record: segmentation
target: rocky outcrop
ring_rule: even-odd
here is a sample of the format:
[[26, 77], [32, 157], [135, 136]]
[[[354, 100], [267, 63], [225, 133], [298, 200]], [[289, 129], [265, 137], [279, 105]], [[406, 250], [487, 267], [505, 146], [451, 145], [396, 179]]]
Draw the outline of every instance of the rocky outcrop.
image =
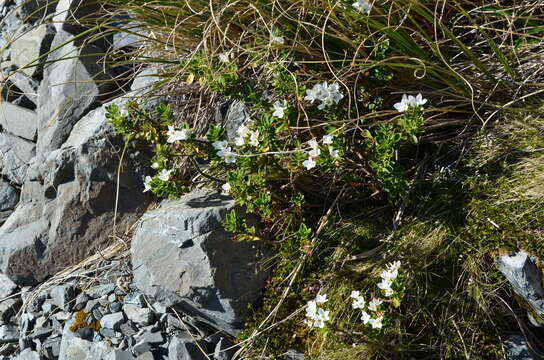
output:
[[229, 197], [215, 193], [203, 191], [195, 191], [177, 200], [165, 200], [158, 209], [146, 213], [137, 228], [132, 241], [131, 250], [135, 284], [142, 291], [167, 306], [175, 306], [198, 316], [226, 332], [235, 335], [242, 327], [248, 304], [255, 300], [268, 274], [262, 262], [266, 257], [266, 250], [258, 243], [233, 241], [230, 234], [223, 229], [222, 222], [227, 212], [234, 209], [234, 201]]

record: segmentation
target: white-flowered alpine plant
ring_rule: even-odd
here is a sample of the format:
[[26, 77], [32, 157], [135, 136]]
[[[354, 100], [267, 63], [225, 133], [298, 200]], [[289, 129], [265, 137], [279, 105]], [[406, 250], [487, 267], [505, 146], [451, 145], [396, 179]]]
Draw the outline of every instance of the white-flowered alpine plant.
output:
[[306, 308], [306, 318], [305, 322], [308, 326], [316, 328], [324, 328], [326, 322], [330, 320], [329, 311], [326, 310], [321, 306], [328, 301], [326, 293], [321, 295], [317, 295], [315, 299], [308, 302]]
[[306, 90], [306, 94], [305, 99], [313, 103], [317, 100], [321, 101], [321, 105], [318, 105], [318, 109], [322, 110], [323, 109], [334, 104], [338, 104], [344, 97], [339, 90], [339, 84], [335, 82], [329, 85], [327, 82], [324, 82], [319, 84], [315, 84], [312, 89]]
[[404, 94], [402, 97], [400, 102], [394, 104], [394, 108], [399, 112], [403, 112], [407, 111], [410, 107], [420, 107], [427, 103], [428, 100], [423, 98], [420, 92], [417, 96], [410, 95]]
[[372, 8], [372, 4], [367, 0], [358, 0], [351, 5], [358, 11], [365, 14], [370, 14]]
[[227, 164], [236, 162], [236, 158], [237, 154], [233, 152], [230, 146], [228, 146], [228, 142], [226, 141], [216, 141], [212, 143], [213, 148], [217, 150], [217, 155], [222, 158]]

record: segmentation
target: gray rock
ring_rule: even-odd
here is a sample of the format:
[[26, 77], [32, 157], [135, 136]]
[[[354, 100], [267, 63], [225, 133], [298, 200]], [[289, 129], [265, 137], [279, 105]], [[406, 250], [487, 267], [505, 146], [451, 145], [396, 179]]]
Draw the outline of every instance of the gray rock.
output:
[[100, 334], [106, 338], [110, 338], [115, 337], [115, 330], [106, 328], [102, 328], [100, 331]]
[[154, 316], [149, 308], [140, 308], [139, 306], [132, 304], [126, 304], [122, 307], [124, 312], [131, 321], [141, 326], [147, 326], [153, 323]]
[[522, 250], [513, 255], [499, 256], [496, 260], [499, 269], [507, 279], [517, 295], [524, 299], [526, 303], [530, 306], [534, 313], [540, 317], [540, 319], [533, 319], [533, 321], [540, 322], [544, 322], [544, 290], [542, 280], [542, 273], [535, 263], [535, 260], [530, 257], [526, 251]]
[[149, 351], [139, 355], [137, 358], [137, 360], [155, 360], [155, 359], [152, 353]]
[[21, 352], [17, 358], [17, 360], [41, 360], [41, 357], [39, 353], [30, 349], [31, 348], [27, 348]]
[[63, 284], [54, 287], [50, 292], [50, 295], [53, 302], [58, 308], [64, 311], [69, 311], [72, 306], [72, 302], [76, 295], [74, 286], [70, 284]]
[[89, 17], [94, 18], [100, 9], [100, 3], [95, 1], [75, 0], [60, 0], [56, 3], [56, 7], [53, 18], [53, 22], [58, 31], [63, 30], [75, 35], [79, 34], [88, 27], [83, 26], [85, 19]]
[[0, 167], [3, 175], [11, 181], [17, 184], [23, 184], [25, 180], [26, 172], [28, 168], [30, 161], [35, 155], [35, 144], [30, 141], [21, 138], [7, 133], [0, 133]]
[[97, 308], [92, 311], [92, 313], [93, 317], [97, 320], [101, 320], [102, 319], [104, 315], [102, 311], [101, 312], [99, 308]]
[[31, 313], [23, 313], [20, 317], [19, 323], [21, 336], [24, 336], [31, 330], [33, 325], [35, 321], [35, 317], [36, 316]]
[[230, 347], [233, 345], [224, 338], [222, 336], [217, 343], [214, 350], [213, 359], [216, 360], [230, 360], [234, 352]]
[[118, 313], [109, 314], [104, 316], [100, 319], [101, 325], [103, 328], [107, 328], [116, 330], [120, 329], [121, 324], [125, 321], [125, 317], [123, 313], [122, 312], [118, 312]]
[[[31, 110], [35, 110], [38, 103], [37, 92], [40, 83], [29, 77], [20, 71], [13, 71], [9, 73], [9, 78], [5, 81], [6, 89], [9, 93], [14, 95], [17, 100], [10, 100], [8, 96], [3, 96], [8, 98], [8, 101], [15, 103], [18, 105]], [[36, 120], [36, 127], [37, 125], [37, 118]]]
[[304, 360], [305, 358], [304, 354], [294, 349], [289, 349], [286, 353], [284, 357], [284, 360]]
[[176, 200], [168, 200], [163, 202], [160, 207], [145, 214], [135, 232], [131, 245], [132, 263], [134, 271], [134, 284], [141, 290], [166, 306], [177, 306], [182, 310], [198, 316], [231, 335], [237, 334], [242, 327], [247, 313], [247, 305], [256, 299], [260, 290], [265, 283], [268, 272], [259, 266], [267, 252], [262, 243], [256, 242], [236, 242], [231, 239], [231, 235], [222, 228], [222, 222], [226, 213], [234, 208], [234, 202], [230, 197], [203, 191], [196, 191]]
[[523, 336], [519, 335], [509, 335], [504, 341], [506, 348], [507, 356], [507, 360], [536, 360], [537, 358], [533, 356]]
[[39, 120], [37, 150], [41, 154], [45, 154], [60, 147], [67, 138], [76, 122], [89, 111], [94, 103], [105, 99], [105, 95], [112, 90], [112, 76], [107, 68], [103, 67], [99, 55], [92, 55], [103, 53], [103, 50], [92, 45], [75, 44], [71, 35], [61, 29], [55, 36], [52, 45], [52, 49], [64, 44], [57, 50], [48, 55], [49, 64], [44, 67], [44, 79], [40, 85], [39, 94], [38, 116]]
[[[114, 133], [105, 116], [105, 108], [101, 107], [93, 111], [79, 121], [61, 149], [48, 155], [48, 160], [53, 153], [54, 158], [65, 164], [64, 159], [72, 159], [71, 166], [45, 166], [37, 171], [44, 180], [42, 199], [30, 199], [20, 204], [0, 228], [0, 270], [16, 283], [27, 284], [34, 284], [57, 272], [61, 268], [79, 263], [83, 259], [96, 253], [99, 249], [109, 245], [114, 223], [115, 200], [117, 189], [118, 149], [123, 146], [123, 139]], [[120, 196], [117, 210], [117, 229], [124, 229], [138, 218], [149, 200], [141, 193], [142, 181], [140, 175], [135, 173], [131, 164], [127, 162], [120, 177], [119, 192], [133, 194], [129, 196]], [[46, 160], [41, 164], [49, 164]], [[0, 136], [0, 151], [2, 140]]]
[[108, 308], [111, 313], [113, 313], [118, 312], [122, 310], [122, 306], [121, 304], [117, 302], [112, 302], [114, 303], [109, 304]]
[[91, 313], [99, 304], [98, 300], [96, 299], [92, 300], [89, 300], [86, 304], [84, 310], [87, 313]]
[[67, 312], [62, 312], [62, 311], [54, 314], [55, 319], [59, 321], [65, 321], [71, 318], [71, 313]]
[[17, 10], [17, 14], [19, 18], [26, 22], [31, 23], [42, 20], [46, 17], [54, 12], [57, 2], [49, 0], [16, 0]]
[[144, 295], [139, 291], [135, 291], [128, 293], [124, 298], [124, 304], [133, 304], [142, 307], [146, 306], [146, 303], [144, 299]]
[[114, 293], [110, 294], [107, 298], [108, 302], [112, 303], [116, 301], [116, 295]]
[[56, 337], [54, 338], [49, 338], [45, 340], [42, 346], [43, 352], [46, 358], [50, 360], [57, 359], [60, 353], [61, 338], [60, 337]]
[[101, 359], [105, 357], [114, 350], [112, 347], [105, 342], [93, 342], [82, 339], [78, 337], [68, 329], [72, 325], [72, 321], [68, 321], [65, 325], [60, 347], [58, 360], [94, 360]]
[[93, 331], [89, 328], [85, 327], [86, 328], [81, 328], [76, 331], [75, 334], [78, 338], [85, 339], [83, 340], [93, 341], [94, 335], [95, 335]]
[[19, 309], [21, 304], [21, 300], [17, 298], [12, 297], [12, 298], [7, 299], [0, 302], [0, 320], [3, 322], [7, 322], [17, 313]]
[[[17, 285], [10, 280], [7, 276], [1, 273], [0, 274], [0, 299], [2, 299], [10, 295], [14, 292], [17, 287]], [[1, 195], [0, 197], [0, 201], [2, 201]], [[1, 189], [1, 184], [0, 187]]]
[[158, 331], [154, 332], [148, 331], [143, 331], [143, 333], [139, 335], [138, 334], [135, 338], [137, 342], [146, 342], [152, 344], [161, 344], [165, 342], [164, 337], [162, 333]]
[[151, 344], [147, 342], [143, 341], [140, 341], [135, 344], [132, 349], [132, 352], [137, 356], [151, 350]]
[[112, 352], [106, 357], [102, 360], [133, 360], [137, 358], [135, 357], [134, 357], [130, 351], [116, 350]]
[[90, 299], [90, 297], [85, 293], [80, 293], [76, 298], [75, 303], [73, 307], [73, 311], [78, 311], [84, 309], [87, 303]]
[[198, 340], [195, 342], [189, 335], [182, 336], [173, 336], [168, 347], [169, 359], [176, 360], [206, 360], [207, 358], [205, 354], [207, 354], [209, 350], [206, 343], [203, 341]]
[[0, 126], [6, 131], [12, 134], [31, 141], [35, 140], [38, 122], [37, 118], [37, 114], [33, 111], [24, 108], [7, 102], [2, 102], [0, 105]]
[[42, 71], [44, 59], [39, 58], [48, 52], [55, 34], [55, 30], [53, 26], [48, 24], [43, 24], [31, 29], [12, 43], [11, 48], [11, 60], [13, 64], [17, 65], [22, 72], [31, 77], [36, 76], [40, 76]]
[[120, 326], [120, 330], [124, 336], [131, 336], [136, 334], [139, 332], [138, 331], [135, 325], [130, 321], [128, 321]]
[[115, 284], [104, 284], [92, 288], [86, 291], [89, 296], [93, 298], [100, 298], [113, 292], [115, 288]]
[[227, 109], [222, 125], [225, 129], [229, 140], [233, 140], [237, 135], [236, 131], [238, 130], [239, 126], [250, 121], [251, 121], [250, 114], [246, 105], [242, 102], [237, 100], [230, 103]]
[[0, 326], [0, 342], [1, 344], [6, 343], [18, 342], [19, 338], [19, 332], [18, 328], [14, 325], [11, 324], [8, 324]]

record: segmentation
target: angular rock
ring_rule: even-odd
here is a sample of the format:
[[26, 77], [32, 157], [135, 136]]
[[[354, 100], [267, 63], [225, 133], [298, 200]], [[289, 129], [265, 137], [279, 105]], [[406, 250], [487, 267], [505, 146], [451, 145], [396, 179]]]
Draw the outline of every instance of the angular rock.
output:
[[[123, 139], [114, 132], [105, 117], [105, 107], [100, 107], [81, 119], [73, 129], [70, 136], [61, 149], [51, 154], [65, 165], [39, 168], [34, 176], [44, 179], [43, 196], [37, 199], [28, 199], [19, 205], [15, 211], [0, 228], [0, 272], [4, 272], [16, 283], [34, 284], [57, 272], [64, 267], [79, 263], [83, 259], [94, 254], [100, 249], [110, 244], [110, 236], [113, 230], [117, 185], [118, 151], [123, 145]], [[119, 190], [121, 195], [117, 207], [117, 229], [124, 229], [138, 218], [150, 199], [142, 195], [142, 178], [127, 161], [120, 176]], [[72, 161], [64, 162], [67, 158]]]
[[294, 349], [289, 349], [286, 353], [284, 357], [284, 360], [304, 360], [305, 358], [304, 354]]
[[222, 222], [226, 213], [234, 208], [234, 202], [230, 197], [203, 191], [195, 191], [177, 200], [168, 200], [163, 202], [160, 207], [145, 214], [138, 226], [132, 241], [131, 251], [134, 274], [134, 284], [145, 293], [167, 306], [176, 306], [199, 317], [230, 334], [236, 334], [243, 326], [248, 304], [255, 300], [267, 277], [267, 271], [261, 268], [260, 263], [267, 252], [262, 243], [254, 242], [236, 242], [231, 239], [231, 235], [222, 228]]
[[55, 36], [52, 46], [54, 48], [64, 43], [59, 49], [48, 55], [49, 64], [44, 67], [44, 79], [40, 85], [39, 92], [38, 119], [39, 117], [37, 151], [41, 154], [45, 154], [60, 147], [67, 138], [76, 122], [91, 109], [99, 101], [105, 99], [105, 95], [112, 89], [112, 75], [103, 67], [97, 54], [103, 53], [103, 50], [92, 45], [75, 44], [70, 34], [60, 30]]
[[19, 338], [19, 333], [18, 329], [15, 325], [9, 324], [5, 325], [0, 326], [0, 344], [18, 342]]
[[57, 2], [49, 0], [16, 0], [17, 10], [19, 18], [28, 23], [36, 22], [43, 19], [54, 12]]
[[94, 287], [87, 290], [86, 291], [89, 296], [93, 298], [100, 298], [105, 295], [107, 295], [113, 292], [115, 288], [115, 284], [102, 284], [104, 285], [99, 285]]
[[5, 131], [22, 138], [32, 141], [35, 140], [38, 121], [37, 116], [35, 112], [7, 102], [2, 102], [0, 105], [0, 125]]
[[71, 319], [65, 325], [61, 342], [58, 360], [95, 360], [103, 358], [115, 350], [105, 342], [93, 342], [82, 339], [78, 337], [72, 332], [69, 329], [73, 322]]
[[523, 250], [511, 255], [507, 255], [496, 257], [496, 262], [499, 269], [507, 279], [516, 294], [525, 300], [525, 301], [540, 318], [535, 320], [539, 322], [544, 322], [544, 291], [542, 279], [542, 272], [537, 266], [534, 260]]
[[[9, 101], [24, 108], [35, 110], [38, 103], [37, 95], [37, 90], [39, 86], [39, 82], [29, 77], [22, 72], [18, 71], [11, 71], [5, 82], [6, 94], [2, 93], [2, 96]], [[37, 118], [36, 120], [36, 127], [37, 125]]]
[[[1, 179], [0, 180], [0, 211], [4, 211], [14, 209], [17, 204], [18, 204], [19, 200], [19, 195], [17, 191], [7, 182]], [[3, 280], [6, 277], [0, 277], [0, 298], [2, 298], [2, 285], [4, 285]]]
[[139, 291], [134, 291], [129, 293], [124, 297], [124, 301], [123, 299], [124, 304], [133, 304], [142, 307], [146, 306], [146, 303], [143, 294]]
[[523, 336], [519, 335], [509, 335], [504, 341], [505, 347], [506, 345], [507, 360], [536, 360], [538, 357], [534, 357], [529, 349], [527, 344]]
[[26, 174], [30, 161], [35, 156], [35, 144], [30, 141], [21, 138], [7, 133], [0, 133], [0, 166], [2, 175], [3, 175], [11, 181], [17, 184], [23, 184], [25, 180]]
[[149, 308], [141, 308], [136, 305], [130, 304], [125, 304], [123, 307], [123, 311], [132, 322], [141, 326], [146, 326], [150, 325], [153, 321], [154, 316]]
[[55, 34], [55, 30], [53, 26], [48, 24], [43, 24], [33, 28], [17, 39], [11, 46], [11, 59], [12, 63], [18, 66], [22, 72], [31, 77], [41, 76], [44, 60], [39, 58], [48, 52]]
[[58, 308], [64, 311], [69, 311], [72, 306], [71, 302], [73, 301], [76, 295], [74, 286], [70, 284], [63, 284], [54, 287], [50, 292], [50, 295], [53, 302]]
[[101, 325], [104, 328], [112, 329], [116, 330], [120, 329], [121, 324], [125, 321], [125, 317], [123, 313], [121, 312], [117, 312], [119, 313], [109, 314], [104, 316], [100, 319]]
[[60, 353], [61, 338], [60, 337], [56, 337], [54, 338], [49, 338], [45, 340], [42, 346], [43, 352], [45, 355], [48, 360], [57, 359]]
[[217, 343], [214, 350], [213, 357], [214, 360], [230, 360], [232, 356], [234, 353], [233, 349], [230, 349], [232, 345], [230, 342], [225, 339], [226, 338], [221, 337]]
[[100, 9], [100, 2], [96, 1], [80, 0], [59, 0], [55, 2], [56, 6], [55, 13], [53, 17], [53, 22], [58, 32], [62, 30], [70, 33], [76, 35], [88, 28], [83, 25], [86, 17], [96, 17], [98, 12]]
[[208, 352], [207, 344], [203, 341], [197, 339], [197, 343], [188, 335], [184, 335], [182, 336], [176, 336], [172, 337], [168, 347], [169, 359], [176, 360], [206, 360], [207, 358], [204, 353]]
[[136, 359], [136, 357], [132, 355], [131, 351], [115, 350], [102, 360], [132, 360]]
[[151, 352], [149, 351], [139, 355], [137, 358], [137, 360], [155, 360], [155, 358]]
[[123, 335], [126, 336], [131, 336], [137, 334], [138, 331], [136, 327], [131, 321], [128, 321], [120, 326], [120, 330]]
[[13, 316], [17, 313], [20, 308], [21, 304], [21, 300], [17, 298], [12, 297], [12, 298], [7, 299], [0, 302], [0, 320], [3, 322], [8, 322], [12, 316]]
[[10, 280], [6, 275], [0, 273], [0, 299], [2, 299], [10, 295], [14, 292], [17, 287], [17, 285]]
[[28, 348], [21, 352], [17, 358], [17, 360], [41, 360], [41, 357], [39, 353]]

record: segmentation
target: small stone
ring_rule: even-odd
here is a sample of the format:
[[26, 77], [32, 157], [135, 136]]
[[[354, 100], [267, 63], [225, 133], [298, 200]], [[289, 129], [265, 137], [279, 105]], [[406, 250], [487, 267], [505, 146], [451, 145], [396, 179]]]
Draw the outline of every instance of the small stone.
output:
[[53, 302], [56, 306], [64, 311], [69, 311], [72, 306], [71, 302], [75, 297], [75, 289], [73, 285], [69, 284], [64, 284], [55, 287], [51, 290], [50, 295]]
[[18, 342], [19, 336], [19, 332], [16, 326], [15, 326], [11, 324], [6, 324], [8, 325], [4, 325], [0, 326], [0, 343], [5, 343]]
[[215, 360], [230, 360], [232, 356], [232, 350], [226, 350], [232, 346], [225, 338], [221, 337], [215, 346], [213, 358]]
[[92, 288], [86, 291], [88, 295], [92, 298], [100, 298], [105, 295], [107, 295], [113, 292], [115, 288], [115, 284], [103, 284], [105, 285], [100, 285]]
[[168, 347], [169, 358], [179, 360], [206, 360], [210, 358], [203, 355], [203, 351], [207, 353], [209, 350], [207, 346], [206, 342], [197, 339], [198, 347], [193, 338], [189, 334], [185, 334], [181, 336], [173, 336]]
[[100, 330], [100, 334], [106, 338], [111, 338], [115, 336], [115, 331], [113, 329], [103, 328]]
[[124, 304], [132, 304], [136, 305], [140, 307], [145, 307], [146, 303], [144, 297], [142, 293], [138, 291], [134, 291], [129, 293], [124, 297]]
[[109, 314], [102, 317], [100, 321], [102, 326], [102, 327], [106, 328], [115, 329], [115, 330], [119, 329], [121, 324], [125, 321], [125, 317], [123, 313], [121, 312], [116, 312], [118, 313]]
[[510, 335], [503, 341], [506, 347], [507, 357], [508, 360], [530, 360], [537, 359], [532, 354], [523, 336], [514, 334], [515, 335]]
[[186, 328], [182, 325], [181, 321], [176, 315], [168, 314], [167, 317], [166, 321], [168, 329], [171, 331], [175, 330], [176, 329], [180, 329], [184, 330]]
[[53, 359], [57, 359], [59, 355], [60, 349], [61, 339], [60, 337], [57, 337], [53, 338], [49, 338], [45, 340], [42, 346], [42, 352], [44, 353], [45, 357], [51, 360]]
[[146, 331], [141, 334], [142, 335], [136, 336], [136, 341], [143, 341], [147, 342], [151, 344], [160, 344], [164, 342], [164, 337], [162, 333], [160, 332], [152, 332]]
[[25, 335], [28, 331], [32, 330], [32, 327], [34, 323], [35, 317], [32, 313], [23, 313], [20, 318], [20, 330], [23, 335]]
[[4, 274], [0, 273], [0, 299], [6, 297], [10, 295], [14, 292], [17, 287], [17, 285], [12, 281]]
[[138, 331], [131, 321], [128, 321], [120, 326], [120, 330], [125, 336], [129, 336], [137, 334]]
[[117, 299], [115, 294], [113, 293], [109, 295], [108, 298], [107, 298], [110, 303], [112, 303], [116, 301]]
[[154, 360], [154, 358], [153, 354], [149, 351], [148, 351], [144, 353], [139, 355], [137, 358], [137, 360]]
[[144, 341], [139, 341], [134, 345], [132, 350], [135, 355], [137, 356], [151, 350], [151, 346], [148, 342]]
[[132, 354], [130, 351], [115, 350], [109, 354], [103, 359], [106, 360], [132, 360], [136, 359]]
[[75, 332], [76, 336], [82, 339], [92, 341], [94, 334], [92, 330], [89, 328], [85, 327], [79, 329]]
[[19, 349], [22, 350], [26, 349], [31, 347], [33, 342], [32, 341], [30, 338], [24, 336], [20, 336], [19, 339]]
[[118, 312], [122, 310], [122, 306], [121, 304], [117, 302], [114, 302], [109, 305], [109, 311], [113, 313], [116, 312]]
[[99, 304], [97, 299], [92, 299], [94, 300], [89, 300], [86, 304], [84, 309], [85, 313], [92, 313], [92, 312]]
[[86, 304], [91, 298], [85, 293], [80, 293], [76, 298], [73, 310], [77, 312], [85, 308]]
[[33, 349], [27, 348], [21, 352], [17, 358], [17, 360], [41, 360], [41, 358], [38, 352], [31, 350]]
[[113, 337], [115, 338], [111, 338], [110, 341], [113, 345], [119, 345], [121, 341], [121, 339], [117, 338]]
[[104, 339], [102, 335], [99, 333], [95, 332], [93, 338], [92, 342], [99, 342], [103, 340]]
[[123, 306], [123, 310], [129, 319], [135, 323], [141, 326], [147, 326], [153, 323], [154, 316], [149, 308], [141, 308], [136, 305], [132, 304], [126, 304]]
[[16, 314], [20, 307], [20, 299], [16, 298], [10, 298], [0, 302], [0, 320], [4, 322], [9, 322], [10, 319]]
[[167, 313], [167, 307], [164, 305], [158, 302], [155, 302], [153, 305], [153, 309], [158, 313], [162, 314]]
[[46, 323], [48, 320], [48, 318], [44, 316], [42, 316], [36, 319], [35, 328], [39, 328], [44, 327]]
[[106, 295], [102, 296], [102, 297], [98, 299], [98, 301], [100, 305], [100, 306], [104, 307], [108, 306], [110, 302], [109, 303], [108, 297], [109, 296]]
[[102, 319], [104, 315], [103, 314], [100, 310], [101, 309], [94, 309], [92, 312], [93, 317], [97, 320], [101, 320]]
[[53, 312], [56, 308], [56, 306], [51, 299], [46, 299], [42, 305], [42, 310], [44, 313], [44, 315], [47, 315]]
[[54, 314], [55, 318], [59, 321], [64, 321], [68, 320], [71, 316], [71, 313], [65, 312], [59, 312]]

